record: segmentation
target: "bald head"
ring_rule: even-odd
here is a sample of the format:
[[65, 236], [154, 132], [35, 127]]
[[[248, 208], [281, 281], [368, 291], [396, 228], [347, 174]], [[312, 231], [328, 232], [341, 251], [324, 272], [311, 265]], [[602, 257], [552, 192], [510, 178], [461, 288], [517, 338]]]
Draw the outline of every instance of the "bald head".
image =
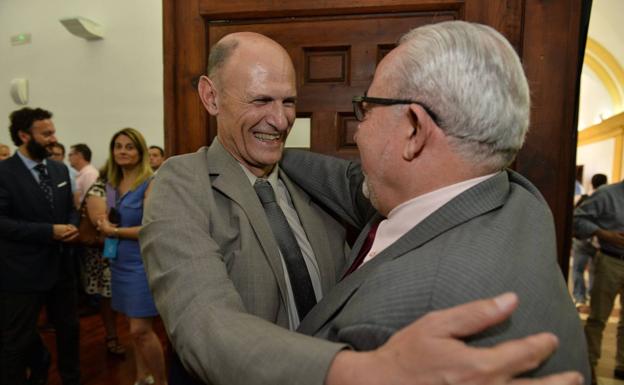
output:
[[289, 66], [294, 69], [291, 59], [285, 49], [279, 44], [273, 40], [263, 35], [253, 32], [235, 32], [227, 35], [220, 39], [211, 49], [208, 60], [207, 75], [218, 86], [223, 82], [222, 78], [224, 70], [230, 63], [234, 63], [242, 59], [250, 60], [274, 57], [284, 59], [284, 64]]
[[248, 32], [242, 32], [225, 36], [215, 45], [210, 55], [209, 76], [202, 76], [199, 81], [198, 88], [199, 95], [206, 110], [216, 118], [218, 140], [229, 153], [245, 167], [257, 176], [266, 176], [280, 159], [286, 139], [296, 116], [295, 108], [297, 92], [294, 66], [286, 50], [276, 42], [260, 34]]

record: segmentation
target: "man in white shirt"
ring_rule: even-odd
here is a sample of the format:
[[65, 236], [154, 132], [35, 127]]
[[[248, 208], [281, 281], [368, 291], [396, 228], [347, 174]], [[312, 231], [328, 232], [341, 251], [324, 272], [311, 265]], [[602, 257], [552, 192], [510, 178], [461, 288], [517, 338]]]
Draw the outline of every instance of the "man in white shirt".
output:
[[76, 180], [76, 190], [74, 193], [74, 198], [76, 207], [79, 207], [87, 191], [95, 182], [99, 176], [98, 170], [90, 163], [92, 154], [90, 149], [85, 143], [80, 143], [71, 146], [69, 154], [69, 164], [77, 171]]

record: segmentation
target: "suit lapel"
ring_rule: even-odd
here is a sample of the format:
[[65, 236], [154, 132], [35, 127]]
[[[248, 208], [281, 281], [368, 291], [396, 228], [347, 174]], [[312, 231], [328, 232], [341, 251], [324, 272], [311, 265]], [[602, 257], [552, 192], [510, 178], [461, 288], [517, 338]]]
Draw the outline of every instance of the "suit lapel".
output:
[[263, 208], [252, 186], [240, 165], [222, 146], [216, 138], [208, 149], [208, 164], [209, 172], [213, 177], [212, 186], [237, 204], [245, 213], [250, 224], [253, 229], [276, 279], [282, 298], [286, 303], [287, 292], [284, 272], [278, 246], [275, 240]]
[[53, 211], [49, 204], [43, 191], [34, 177], [31, 172], [17, 154], [16, 152], [10, 159], [6, 160], [7, 162], [11, 161], [12, 163], [11, 169], [16, 177], [15, 179], [16, 183], [21, 183], [26, 187], [21, 191], [27, 191], [31, 198], [24, 197], [24, 201], [29, 203], [37, 213], [43, 213], [48, 212], [52, 217]]
[[[456, 197], [422, 221], [394, 243], [381, 252], [377, 256], [340, 282], [327, 297], [308, 314], [299, 327], [300, 332], [312, 335], [322, 328], [336, 314], [371, 273], [382, 264], [400, 257], [411, 251], [416, 249], [441, 234], [465, 222], [503, 205], [509, 191], [509, 173], [502, 172], [464, 192]], [[353, 250], [351, 261], [357, 255], [354, 251], [360, 249], [365, 235], [360, 234]], [[366, 226], [366, 232], [370, 229], [371, 223]]]
[[53, 194], [54, 210], [55, 217], [62, 212], [61, 208], [65, 207], [65, 202], [62, 201], [64, 197], [60, 194], [61, 190], [59, 189], [58, 185], [64, 181], [61, 172], [61, 168], [52, 163], [52, 161], [48, 160], [47, 170], [50, 176], [50, 182], [51, 180]]

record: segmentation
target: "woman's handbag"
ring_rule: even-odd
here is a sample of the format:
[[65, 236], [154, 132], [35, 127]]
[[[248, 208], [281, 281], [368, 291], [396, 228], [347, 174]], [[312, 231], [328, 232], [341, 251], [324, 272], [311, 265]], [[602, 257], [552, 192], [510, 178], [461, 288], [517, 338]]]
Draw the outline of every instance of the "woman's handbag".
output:
[[86, 201], [83, 201], [80, 208], [80, 220], [78, 229], [79, 233], [78, 237], [71, 241], [71, 243], [79, 244], [83, 245], [87, 247], [102, 248], [104, 244], [104, 235], [99, 232], [96, 227], [91, 221], [88, 214], [86, 205]]

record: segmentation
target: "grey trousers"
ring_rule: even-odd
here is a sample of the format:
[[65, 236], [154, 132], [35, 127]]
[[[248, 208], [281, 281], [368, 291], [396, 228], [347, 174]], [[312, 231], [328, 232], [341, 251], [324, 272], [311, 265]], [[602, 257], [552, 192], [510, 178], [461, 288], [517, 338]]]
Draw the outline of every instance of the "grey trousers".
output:
[[617, 330], [617, 338], [616, 369], [624, 370], [624, 260], [617, 259], [598, 252], [595, 263], [594, 280], [591, 290], [590, 313], [585, 326], [585, 331], [588, 347], [590, 363], [594, 369], [601, 354], [602, 335], [607, 321], [612, 312], [615, 298], [617, 294], [620, 294], [620, 303], [621, 307]]

